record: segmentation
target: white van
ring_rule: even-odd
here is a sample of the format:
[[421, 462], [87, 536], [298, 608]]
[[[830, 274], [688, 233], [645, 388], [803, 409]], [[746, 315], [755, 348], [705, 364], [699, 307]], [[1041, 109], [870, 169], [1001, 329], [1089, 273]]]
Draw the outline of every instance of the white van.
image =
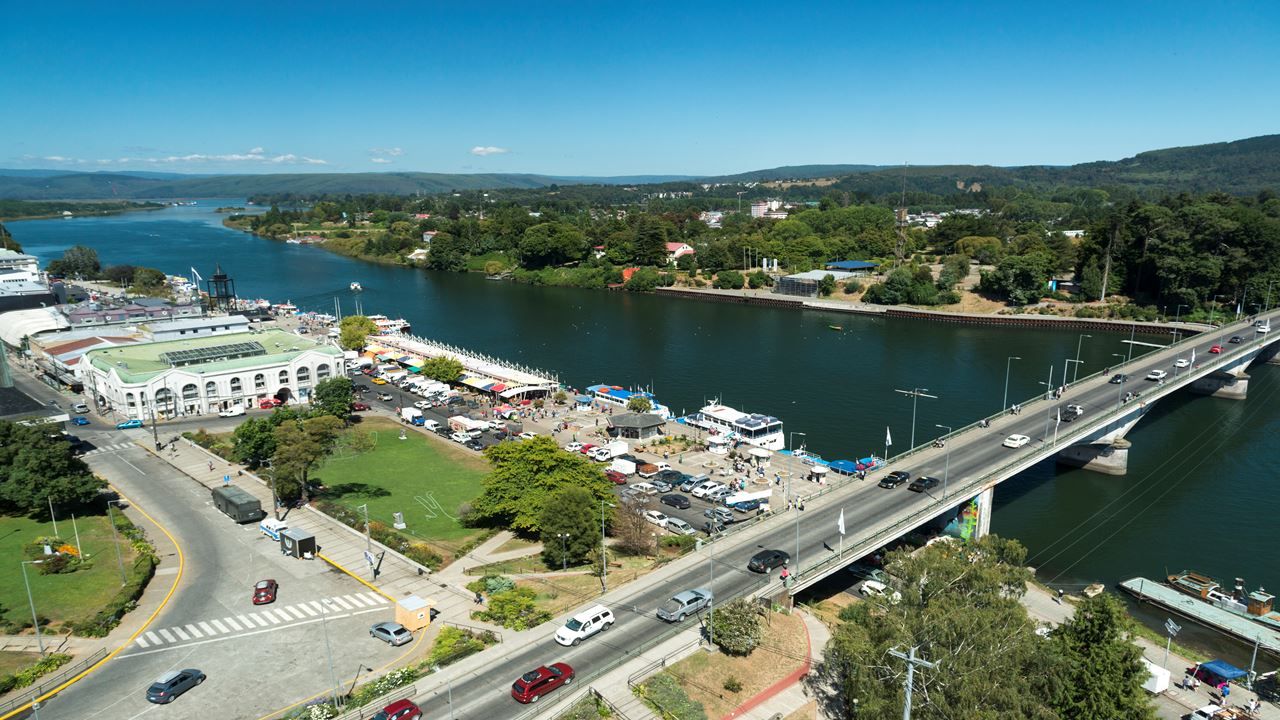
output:
[[246, 414], [245, 408], [241, 405], [237, 405], [227, 409], [223, 410], [218, 413], [220, 417], [231, 417], [242, 416]]
[[427, 419], [424, 423], [424, 427], [428, 430], [434, 432], [438, 430], [441, 426], [439, 422], [435, 420]]
[[599, 632], [607, 631], [615, 621], [613, 613], [602, 605], [595, 605], [570, 618], [555, 634], [555, 641], [563, 646], [578, 645], [582, 640]]
[[269, 516], [260, 521], [259, 529], [261, 533], [278, 542], [280, 538], [280, 533], [288, 527], [285, 522]]

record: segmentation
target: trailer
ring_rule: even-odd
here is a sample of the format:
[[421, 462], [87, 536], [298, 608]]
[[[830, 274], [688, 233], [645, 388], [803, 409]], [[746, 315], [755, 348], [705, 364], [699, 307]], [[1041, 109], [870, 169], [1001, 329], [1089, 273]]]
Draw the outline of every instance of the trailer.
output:
[[215, 507], [238, 523], [242, 524], [261, 520], [267, 515], [262, 509], [259, 500], [240, 488], [229, 485], [214, 488], [211, 492], [212, 501]]
[[423, 426], [426, 421], [421, 410], [411, 407], [401, 409], [400, 415], [403, 422], [417, 426]]
[[463, 415], [457, 415], [449, 418], [449, 426], [453, 431], [462, 433], [481, 432], [490, 428], [489, 421], [476, 419]]

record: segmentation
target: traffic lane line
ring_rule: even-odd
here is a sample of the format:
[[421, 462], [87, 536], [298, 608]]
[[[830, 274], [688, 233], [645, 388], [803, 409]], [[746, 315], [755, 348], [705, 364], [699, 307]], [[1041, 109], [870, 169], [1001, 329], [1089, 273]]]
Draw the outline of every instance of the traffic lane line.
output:
[[[160, 648], [119, 654], [119, 659], [126, 659], [140, 657], [166, 651], [184, 649], [206, 644], [244, 638], [266, 633], [287, 630], [325, 621], [325, 618], [308, 620], [239, 634], [180, 643]], [[340, 615], [333, 615], [328, 617], [329, 620], [337, 620], [380, 611], [385, 608], [372, 608]]]

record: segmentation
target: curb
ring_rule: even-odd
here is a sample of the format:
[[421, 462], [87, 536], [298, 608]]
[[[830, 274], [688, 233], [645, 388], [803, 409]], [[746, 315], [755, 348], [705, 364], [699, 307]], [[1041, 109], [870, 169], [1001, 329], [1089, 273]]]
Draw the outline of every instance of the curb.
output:
[[397, 603], [396, 599], [371, 583], [365, 580], [334, 560], [326, 556], [322, 553], [317, 553], [317, 557], [342, 572], [359, 582], [370, 589], [386, 598], [393, 603]]
[[735, 718], [748, 712], [769, 700], [787, 688], [796, 683], [810, 672], [812, 664], [812, 640], [806, 626], [805, 633], [807, 646], [805, 658], [800, 666], [784, 677], [763, 690], [726, 715], [721, 719]]

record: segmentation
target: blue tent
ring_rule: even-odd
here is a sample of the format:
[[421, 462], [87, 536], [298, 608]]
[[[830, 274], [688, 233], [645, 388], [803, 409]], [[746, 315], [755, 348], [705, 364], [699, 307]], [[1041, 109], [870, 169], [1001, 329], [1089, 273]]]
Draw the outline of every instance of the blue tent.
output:
[[830, 261], [824, 264], [824, 269], [831, 270], [854, 271], [875, 269], [879, 266], [877, 263], [866, 261]]
[[1203, 674], [1207, 674], [1228, 682], [1236, 680], [1247, 676], [1247, 672], [1236, 667], [1222, 660], [1215, 659], [1209, 662], [1203, 663], [1199, 666], [1197, 675], [1208, 682], [1212, 682], [1212, 678], [1204, 678]]
[[850, 460], [836, 460], [829, 463], [830, 470], [843, 475], [854, 475], [857, 471], [856, 463]]

